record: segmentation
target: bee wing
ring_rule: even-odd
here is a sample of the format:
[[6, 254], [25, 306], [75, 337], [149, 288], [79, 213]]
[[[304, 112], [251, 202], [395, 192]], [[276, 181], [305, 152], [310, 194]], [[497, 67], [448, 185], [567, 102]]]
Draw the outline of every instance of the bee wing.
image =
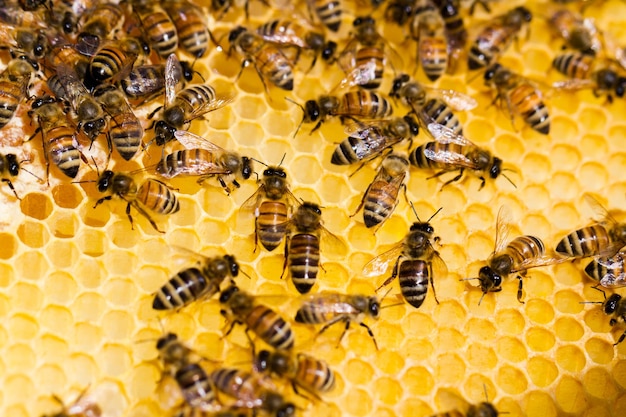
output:
[[246, 212], [253, 212], [256, 210], [265, 191], [265, 187], [261, 184], [258, 189], [247, 199], [244, 202], [241, 206], [240, 210]]
[[90, 95], [90, 94], [82, 82], [73, 68], [64, 63], [60, 63], [56, 68], [56, 72], [59, 79], [64, 88], [66, 94], [66, 98], [71, 104], [75, 111], [76, 110], [81, 99]]
[[451, 89], [446, 89], [426, 88], [429, 94], [435, 96], [439, 98], [447, 104], [452, 110], [459, 111], [468, 111], [476, 108], [478, 103], [475, 99], [468, 95]]
[[369, 61], [361, 65], [357, 66], [353, 66], [353, 68], [344, 70], [347, 74], [346, 76], [339, 84], [334, 90], [340, 89], [339, 90], [356, 86], [364, 85], [370, 82], [376, 78], [376, 66], [375, 62]]
[[441, 163], [456, 167], [460, 167], [472, 169], [477, 169], [476, 164], [464, 155], [460, 153], [456, 152], [452, 152], [448, 150], [440, 150], [424, 149], [424, 155], [429, 159]]
[[622, 68], [626, 69], [626, 52], [624, 48], [620, 47], [615, 39], [607, 33], [603, 33], [602, 37], [605, 51], [608, 58], [616, 60]]
[[182, 78], [182, 68], [178, 59], [175, 54], [171, 54], [167, 59], [165, 69], [165, 101], [164, 103], [165, 107], [169, 107], [173, 103], [178, 90], [178, 86]]
[[438, 279], [446, 277], [448, 273], [448, 269], [446, 264], [437, 251], [435, 251], [431, 260], [432, 276]]
[[547, 255], [531, 258], [525, 260], [511, 270], [512, 273], [525, 271], [526, 270], [539, 267], [543, 267], [572, 261], [570, 258], [557, 258]]
[[365, 277], [374, 277], [382, 275], [386, 272], [391, 263], [395, 263], [400, 255], [402, 254], [403, 248], [403, 242], [399, 242], [390, 249], [375, 257], [366, 264], [365, 265], [362, 270], [362, 275]]
[[509, 210], [506, 206], [502, 206], [499, 210], [496, 223], [496, 232], [494, 250], [493, 254], [499, 253], [504, 250], [508, 243], [508, 237], [510, 230], [510, 214]]
[[217, 110], [227, 105], [233, 101], [236, 95], [232, 94], [224, 94], [218, 95], [215, 99], [205, 103], [201, 106], [199, 106], [192, 111], [189, 116], [185, 123], [187, 123], [197, 118], [202, 116], [207, 113]]
[[583, 28], [585, 29], [591, 38], [591, 49], [597, 53], [601, 51], [602, 47], [602, 43], [599, 37], [599, 32], [595, 23], [595, 19], [588, 17], [583, 19], [582, 24]]
[[[610, 257], [600, 257], [593, 260], [592, 263], [594, 262], [607, 268], [607, 273], [600, 278], [600, 284], [607, 288], [614, 288], [626, 286], [626, 271], [624, 268], [624, 259], [625, 253], [621, 251]], [[621, 271], [616, 274], [615, 271]]]
[[15, 32], [17, 28], [13, 25], [3, 22], [0, 26], [0, 44], [14, 48], [17, 48], [17, 42], [15, 38]]
[[327, 315], [352, 315], [361, 313], [350, 303], [349, 295], [326, 292], [320, 293], [306, 296], [301, 299], [300, 309], [307, 308], [311, 308], [317, 313], [322, 316]]
[[427, 126], [428, 130], [435, 140], [440, 143], [445, 144], [454, 143], [460, 145], [460, 146], [477, 147], [473, 142], [461, 135], [456, 134], [454, 131], [445, 126], [438, 123], [429, 123]]
[[177, 267], [190, 267], [193, 265], [206, 262], [210, 258], [206, 256], [185, 247], [178, 245], [174, 244], [169, 246], [170, 250], [170, 255], [173, 262]]
[[596, 216], [595, 220], [601, 224], [606, 224], [607, 221], [614, 225], [618, 223], [617, 222], [605, 207], [595, 198], [589, 194], [584, 194], [584, 199], [585, 201], [593, 211]]
[[348, 247], [346, 243], [340, 238], [331, 232], [326, 228], [322, 224], [320, 234], [320, 242], [323, 247], [323, 252], [326, 256], [330, 255], [330, 257], [341, 257], [345, 256], [348, 252]]
[[164, 164], [158, 164], [156, 168], [157, 173], [164, 178], [170, 179], [180, 175], [200, 176], [207, 175], [218, 175], [222, 174], [225, 175], [233, 173], [216, 164], [215, 163], [203, 160], [195, 160], [192, 164], [188, 164], [184, 166], [179, 166], [174, 170], [170, 171]]
[[577, 79], [575, 78], [566, 80], [554, 82], [552, 85], [552, 88], [558, 90], [572, 91], [576, 91], [584, 89], [592, 89], [597, 87], [597, 83], [590, 79]]
[[186, 130], [177, 130], [174, 134], [177, 140], [187, 149], [194, 149], [198, 148], [206, 150], [210, 152], [225, 152], [225, 150], [219, 146], [202, 137], [191, 132]]

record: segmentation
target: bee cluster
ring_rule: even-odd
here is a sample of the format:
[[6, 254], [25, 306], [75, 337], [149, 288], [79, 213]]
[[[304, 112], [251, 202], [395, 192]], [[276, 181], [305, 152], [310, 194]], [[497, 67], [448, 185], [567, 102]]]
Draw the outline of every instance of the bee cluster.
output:
[[[626, 85], [626, 50], [610, 30], [598, 27], [589, 15], [604, 6], [605, 1], [547, 2], [547, 9], [536, 2], [433, 0], [389, 0], [364, 3], [328, 0], [250, 2], [174, 0], [83, 1], [79, 2], [9, 0], [0, 5], [0, 49], [5, 67], [0, 74], [0, 129], [5, 132], [0, 153], [0, 175], [10, 188], [8, 211], [31, 210], [31, 195], [52, 192], [56, 202], [71, 188], [90, 198], [80, 209], [84, 218], [97, 211], [123, 212], [125, 232], [110, 241], [137, 247], [154, 239], [166, 239], [169, 252], [185, 260], [185, 267], [172, 267], [168, 258], [154, 268], [168, 268], [167, 278], [151, 286], [149, 314], [132, 305], [144, 328], [161, 326], [160, 336], [148, 340], [155, 349], [160, 376], [154, 390], [168, 394], [158, 411], [107, 411], [107, 404], [93, 400], [90, 386], [70, 406], [51, 393], [63, 409], [52, 417], [164, 414], [178, 417], [336, 415], [375, 415], [385, 412], [408, 415], [392, 391], [382, 407], [335, 398], [337, 387], [359, 379], [339, 372], [327, 346], [337, 351], [358, 344], [361, 354], [376, 357], [382, 352], [413, 349], [382, 343], [377, 327], [393, 309], [410, 315], [448, 302], [454, 284], [466, 297], [465, 308], [494, 308], [494, 294], [513, 282], [519, 309], [531, 302], [524, 286], [534, 267], [569, 267], [583, 258], [592, 258], [576, 282], [603, 293], [604, 298], [579, 302], [600, 304], [604, 322], [620, 331], [613, 346], [620, 350], [626, 334], [626, 303], [615, 289], [626, 285], [626, 228], [590, 193], [582, 198], [597, 216], [597, 222], [560, 237], [553, 249], [533, 233], [508, 239], [512, 223], [508, 196], [526, 188], [525, 170], [517, 170], [490, 150], [468, 138], [481, 135], [464, 121], [491, 105], [507, 119], [501, 127], [513, 140], [550, 141], [564, 129], [552, 116], [550, 98], [590, 92], [606, 106], [622, 106]], [[476, 277], [468, 277], [469, 263], [447, 257], [446, 244], [455, 238], [432, 225], [463, 217], [468, 198], [489, 205], [497, 214], [492, 254], [484, 253]], [[235, 241], [221, 242], [208, 233], [197, 244], [171, 240], [177, 219], [198, 209], [193, 200], [203, 201], [202, 211], [217, 213], [212, 204], [233, 205], [255, 232]], [[525, 392], [499, 388], [482, 375], [480, 389], [452, 386], [454, 400], [439, 407], [419, 406], [410, 415], [424, 415], [458, 409], [441, 415], [498, 416], [496, 406], [489, 401], [502, 394], [497, 410], [516, 415], [533, 408], [505, 399]], [[539, 25], [541, 20], [564, 47], [553, 54], [554, 83], [525, 75], [512, 58]], [[193, 346], [182, 339], [189, 329], [175, 328], [178, 318], [201, 313], [218, 305], [209, 322], [221, 336], [210, 346]], [[258, 138], [245, 137], [227, 112], [254, 113], [254, 107], [263, 106], [263, 125], [274, 124]], [[312, 177], [327, 171], [360, 189], [356, 201]], [[293, 146], [311, 150], [319, 165], [291, 161]], [[406, 231], [398, 226], [396, 207], [416, 218]], [[219, 146], [220, 123], [227, 125], [235, 145]], [[366, 248], [370, 239], [392, 244], [385, 251], [374, 245], [351, 255], [347, 248]], [[221, 228], [240, 230], [227, 216], [213, 216]], [[276, 290], [290, 301], [273, 304], [266, 288]], [[270, 150], [274, 136], [297, 145]], [[410, 341], [417, 332], [388, 319]], [[199, 253], [197, 246], [228, 253], [210, 256]], [[309, 193], [296, 188], [303, 178], [310, 179]], [[354, 236], [338, 232], [328, 224], [342, 224]], [[102, 228], [107, 222], [88, 221], [89, 230]], [[133, 243], [121, 243], [126, 233], [139, 236]], [[343, 257], [348, 260], [340, 269], [330, 260]], [[14, 257], [10, 249], [0, 249], [2, 259]], [[339, 208], [340, 222], [325, 215]], [[362, 336], [372, 340], [367, 345], [353, 342]], [[345, 278], [329, 277], [343, 267]], [[432, 209], [426, 222], [417, 214]], [[334, 338], [325, 331], [336, 328], [341, 332]], [[414, 363], [416, 358], [409, 353], [401, 360]], [[150, 254], [151, 259], [167, 258], [167, 254]], [[568, 412], [568, 406], [557, 400], [561, 411]]]

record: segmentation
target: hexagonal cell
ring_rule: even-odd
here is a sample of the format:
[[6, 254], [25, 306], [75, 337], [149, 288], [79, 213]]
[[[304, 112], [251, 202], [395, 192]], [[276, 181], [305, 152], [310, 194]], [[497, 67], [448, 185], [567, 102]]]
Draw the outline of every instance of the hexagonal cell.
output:
[[99, 230], [85, 229], [80, 232], [76, 238], [78, 249], [84, 254], [93, 257], [98, 257], [103, 255], [108, 248], [108, 240], [105, 233]]
[[13, 257], [17, 253], [18, 247], [18, 242], [12, 234], [6, 233], [0, 233], [0, 259], [9, 259]]
[[102, 228], [107, 224], [111, 217], [111, 209], [110, 204], [114, 204], [111, 202], [106, 202], [95, 207], [93, 203], [92, 204], [88, 203], [81, 206], [79, 210], [81, 220], [85, 225], [98, 228]]
[[14, 270], [12, 266], [6, 263], [0, 262], [0, 288], [5, 288], [9, 286], [13, 282], [15, 278]]
[[558, 382], [555, 390], [554, 397], [560, 409], [566, 413], [580, 413], [587, 407], [587, 400], [584, 389], [580, 382], [577, 379], [570, 376], [564, 375]]
[[586, 360], [584, 352], [578, 347], [574, 345], [566, 345], [558, 348], [556, 354], [556, 363], [562, 368], [567, 371], [574, 373], [580, 372], [584, 368], [586, 364]]
[[[593, 337], [586, 341], [585, 346], [585, 350], [590, 359], [595, 363], [605, 365], [609, 363], [613, 358], [615, 354], [613, 345], [605, 340], [600, 339], [595, 337]], [[619, 375], [616, 371], [615, 376]]]
[[57, 334], [62, 335], [67, 338], [70, 330], [74, 322], [73, 311], [72, 311], [66, 307], [62, 306], [49, 305], [40, 311], [38, 316], [39, 318], [39, 323], [47, 330]]
[[70, 212], [63, 210], [56, 210], [47, 220], [48, 227], [54, 236], [58, 238], [71, 238], [75, 236], [76, 232], [80, 226], [78, 217], [74, 212]]
[[90, 292], [84, 292], [79, 294], [71, 305], [71, 310], [77, 321], [96, 322], [100, 319], [106, 309], [106, 301], [104, 297], [98, 293]]
[[58, 268], [68, 268], [74, 266], [80, 255], [76, 246], [73, 242], [66, 240], [55, 240], [46, 246], [46, 252], [51, 263]]
[[133, 275], [139, 261], [136, 255], [128, 251], [122, 250], [110, 249], [104, 256], [104, 260], [107, 266], [108, 271], [112, 274], [126, 276]]
[[241, 99], [236, 103], [232, 106], [234, 111], [236, 112], [239, 118], [255, 121], [259, 120], [267, 110], [266, 103], [260, 97], [256, 96], [245, 96], [245, 98], [241, 97]]
[[42, 253], [38, 251], [35, 250], [31, 251], [25, 252], [15, 258], [15, 267], [17, 275], [22, 279], [37, 280], [44, 276], [49, 268], [49, 265]]
[[47, 230], [43, 224], [29, 221], [24, 221], [18, 228], [17, 233], [19, 238], [23, 243], [32, 248], [40, 248], [44, 246], [49, 240], [50, 236]]
[[29, 282], [19, 282], [11, 288], [9, 293], [12, 297], [12, 308], [17, 310], [38, 311], [43, 303], [44, 295], [39, 286]]
[[75, 209], [82, 202], [83, 198], [83, 194], [79, 188], [74, 185], [70, 184], [59, 184], [52, 188], [51, 193], [53, 199], [57, 206], [63, 208], [71, 209]]
[[108, 302], [117, 306], [128, 306], [133, 304], [137, 296], [137, 289], [133, 281], [126, 279], [118, 279], [114, 278], [106, 281], [102, 289], [102, 293]]
[[20, 208], [23, 214], [39, 220], [43, 220], [49, 217], [53, 210], [53, 206], [48, 195], [37, 193], [30, 193], [25, 195], [20, 202]]
[[8, 365], [9, 366], [7, 370], [12, 374], [19, 373], [29, 373], [35, 367], [36, 361], [35, 353], [29, 345], [19, 343], [10, 345], [6, 350], [3, 357]]
[[528, 356], [527, 350], [525, 345], [516, 337], [500, 337], [496, 343], [497, 357], [505, 359], [511, 362], [520, 362], [526, 360]]
[[535, 351], [542, 352], [548, 351], [554, 346], [555, 342], [555, 338], [552, 332], [542, 328], [538, 327], [530, 328], [526, 334], [526, 343], [528, 347]]
[[531, 380], [534, 384], [540, 387], [546, 387], [550, 385], [555, 381], [559, 374], [558, 368], [556, 367], [551, 359], [535, 356], [537, 357], [530, 358], [528, 362], [528, 373]]

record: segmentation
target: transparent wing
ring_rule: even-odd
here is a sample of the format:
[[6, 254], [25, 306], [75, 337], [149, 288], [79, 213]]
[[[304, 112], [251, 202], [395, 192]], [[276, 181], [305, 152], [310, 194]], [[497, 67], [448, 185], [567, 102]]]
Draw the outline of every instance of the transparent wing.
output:
[[569, 79], [567, 80], [559, 81], [552, 83], [552, 88], [559, 90], [572, 91], [576, 91], [584, 89], [592, 89], [597, 87], [597, 83], [590, 79]]
[[196, 176], [211, 175], [218, 175], [222, 174], [224, 175], [231, 174], [231, 172], [218, 165], [213, 162], [204, 160], [196, 160], [191, 164], [189, 163], [184, 166], [179, 166], [174, 170], [168, 170], [167, 166], [161, 163], [157, 165], [156, 172], [161, 176], [165, 178], [170, 179], [180, 175]]
[[323, 251], [324, 255], [328, 257], [333, 258], [343, 257], [347, 255], [349, 249], [347, 244], [340, 238], [336, 235], [331, 232], [323, 226], [321, 226], [320, 235], [321, 251]]
[[202, 116], [207, 113], [214, 111], [223, 107], [227, 105], [233, 101], [235, 97], [234, 92], [229, 94], [224, 94], [218, 95], [215, 99], [205, 103], [203, 105], [196, 108], [190, 113], [188, 119], [184, 122], [187, 123], [197, 118]]
[[613, 225], [617, 224], [617, 222], [605, 207], [595, 198], [589, 194], [585, 194], [584, 199], [585, 201], [593, 211], [596, 216], [594, 220], [601, 224], [606, 224], [606, 222], [610, 222]]
[[81, 81], [73, 68], [64, 63], [60, 63], [56, 68], [56, 72], [62, 85], [63, 85], [66, 94], [66, 98], [71, 104], [75, 111], [77, 110], [81, 101], [86, 97], [90, 96], [89, 92]]
[[367, 84], [376, 78], [376, 63], [372, 61], [369, 61], [361, 65], [345, 70], [347, 74], [345, 78], [341, 81], [337, 87], [333, 90], [350, 88], [350, 87], [363, 85]]
[[178, 59], [175, 54], [171, 54], [167, 59], [165, 69], [165, 99], [164, 106], [167, 107], [171, 106], [174, 101], [176, 94], [177, 94], [178, 86], [182, 78], [182, 68]]
[[429, 123], [427, 127], [429, 131], [435, 140], [440, 143], [445, 144], [453, 143], [462, 146], [477, 147], [473, 142], [461, 135], [457, 134], [452, 130], [443, 125], [436, 123]]
[[186, 130], [177, 130], [174, 135], [177, 140], [187, 149], [198, 149], [196, 148], [204, 149], [210, 152], [218, 153], [219, 152], [225, 152], [225, 150], [219, 146], [202, 137], [191, 132]]
[[437, 279], [445, 278], [448, 274], [448, 270], [447, 266], [445, 262], [441, 257], [438, 252], [435, 251], [431, 260], [432, 276]]
[[566, 262], [569, 262], [573, 259], [569, 258], [557, 258], [547, 255], [543, 255], [545, 256], [541, 256], [528, 259], [525, 260], [518, 265], [511, 269], [512, 273], [518, 272], [522, 272], [529, 269], [554, 265]]
[[328, 292], [305, 296], [301, 300], [300, 309], [308, 309], [309, 311], [313, 311], [319, 315], [332, 315], [336, 316], [345, 315], [353, 315], [361, 313], [352, 305], [352, 296], [343, 294]]
[[468, 111], [474, 109], [478, 104], [476, 100], [469, 95], [450, 89], [438, 89], [425, 87], [429, 95], [439, 98], [453, 110], [458, 111]]
[[437, 162], [446, 164], [452, 167], [466, 168], [473, 169], [477, 169], [477, 165], [463, 154], [456, 152], [444, 149], [435, 149], [435, 150], [426, 148], [428, 149], [424, 149], [424, 155], [429, 159]]
[[508, 237], [510, 230], [511, 219], [510, 210], [505, 206], [503, 206], [499, 209], [496, 224], [496, 232], [494, 250], [493, 254], [497, 254], [503, 252], [509, 241]]
[[601, 257], [592, 261], [606, 268], [607, 270], [605, 274], [600, 279], [600, 284], [607, 288], [614, 288], [626, 286], [626, 269], [624, 268], [625, 252], [620, 252], [610, 257]]
[[404, 246], [403, 242], [399, 242], [390, 249], [377, 256], [368, 262], [362, 269], [362, 275], [365, 277], [374, 277], [383, 275], [388, 269], [390, 265], [395, 263], [402, 253]]

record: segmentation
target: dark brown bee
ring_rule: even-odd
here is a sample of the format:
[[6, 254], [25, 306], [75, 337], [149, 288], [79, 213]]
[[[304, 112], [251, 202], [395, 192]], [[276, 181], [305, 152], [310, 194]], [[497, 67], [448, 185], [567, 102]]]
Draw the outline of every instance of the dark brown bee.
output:
[[403, 26], [409, 22], [411, 18], [415, 15], [416, 7], [417, 0], [390, 0], [387, 5], [384, 16], [387, 21], [392, 22], [399, 26]]
[[[168, 64], [148, 65], [142, 65], [136, 66], [124, 77], [120, 79], [120, 86], [129, 99], [141, 103], [147, 102], [162, 95], [166, 87], [166, 67], [170, 66], [171, 69], [167, 71], [168, 77], [174, 80], [179, 80], [183, 79], [188, 82], [192, 80], [194, 72], [189, 63], [175, 59], [168, 60]], [[175, 85], [177, 81], [171, 81]]]
[[335, 377], [334, 373], [327, 363], [323, 361], [303, 353], [299, 353], [295, 355], [287, 351], [277, 350], [273, 352], [266, 350], [261, 350], [256, 356], [254, 365], [256, 372], [266, 372], [289, 380], [295, 392], [299, 394], [301, 389], [312, 395], [316, 398], [319, 398], [319, 393], [323, 393], [330, 392], [335, 387]]
[[6, 24], [0, 24], [0, 49], [6, 49], [23, 52], [29, 54], [35, 58], [40, 59], [49, 51], [49, 43], [47, 38], [42, 30], [29, 27], [21, 27], [4, 23]]
[[216, 389], [222, 393], [235, 399], [234, 407], [239, 408], [245, 408], [264, 411], [268, 415], [278, 417], [290, 417], [295, 415], [295, 404], [286, 401], [282, 395], [277, 391], [270, 387], [268, 383], [257, 376], [251, 373], [234, 368], [221, 368], [211, 373], [210, 377]]
[[[592, 287], [603, 293], [604, 298], [604, 302], [585, 302], [592, 304], [602, 304], [602, 309], [605, 314], [609, 316], [612, 316], [609, 323], [612, 327], [620, 321], [626, 324], [626, 299], [623, 299], [621, 295], [615, 293], [610, 295], [607, 300], [605, 291], [596, 287]], [[626, 339], [626, 329], [619, 338], [617, 342], [612, 345], [616, 346], [621, 343]]]
[[101, 42], [98, 50], [92, 57], [90, 62], [88, 71], [90, 76], [97, 84], [113, 78], [122, 73], [128, 73], [139, 55], [143, 53], [143, 47], [140, 41], [134, 38], [125, 38], [115, 41]]
[[366, 329], [378, 351], [378, 346], [373, 333], [369, 327], [361, 321], [366, 315], [374, 319], [378, 319], [380, 314], [380, 302], [376, 296], [372, 296], [334, 293], [328, 292], [308, 296], [303, 302], [296, 314], [295, 321], [299, 323], [310, 324], [325, 324], [317, 334], [321, 334], [334, 324], [342, 322], [345, 323], [345, 327], [338, 341], [338, 346], [349, 328], [351, 323], [355, 322]]
[[289, 189], [286, 172], [281, 167], [269, 167], [263, 171], [261, 184], [256, 192], [243, 203], [242, 210], [250, 210], [254, 212], [255, 220], [255, 246], [260, 242], [263, 247], [269, 251], [271, 251], [278, 247], [288, 231], [289, 221], [294, 207], [298, 205], [297, 200], [293, 195]]
[[91, 399], [85, 397], [86, 388], [70, 406], [66, 406], [58, 396], [54, 395], [52, 396], [54, 400], [58, 402], [62, 407], [61, 411], [50, 415], [44, 415], [41, 417], [101, 417], [103, 414], [99, 405]]
[[94, 98], [100, 103], [103, 109], [110, 116], [107, 134], [109, 139], [113, 144], [123, 159], [128, 160], [132, 159], [139, 149], [143, 138], [144, 132], [142, 124], [132, 110], [124, 95], [120, 89], [110, 84], [104, 84], [94, 89], [93, 94]]
[[0, 74], [0, 129], [7, 125], [12, 119], [18, 107], [22, 101], [28, 94], [28, 85], [31, 78], [31, 74], [37, 70], [38, 65], [25, 56], [10, 60], [7, 66]]
[[407, 74], [402, 74], [395, 78], [389, 95], [394, 98], [399, 98], [404, 105], [412, 109], [424, 126], [434, 123], [442, 125], [459, 135], [462, 135], [462, 127], [460, 121], [453, 111], [465, 111], [473, 109], [477, 106], [477, 102], [472, 97], [454, 90], [446, 89], [439, 89], [427, 87], [420, 83], [411, 79]]
[[206, 24], [206, 18], [203, 11], [198, 7], [192, 3], [185, 0], [167, 0], [161, 4], [165, 10], [169, 15], [175, 25], [179, 41], [179, 46], [184, 50], [196, 58], [200, 58], [206, 55], [209, 47], [209, 43], [212, 36]]
[[517, 299], [522, 304], [523, 279], [530, 268], [543, 267], [560, 263], [567, 259], [559, 259], [546, 255], [545, 245], [539, 238], [529, 235], [520, 236], [508, 241], [509, 224], [507, 211], [502, 207], [499, 211], [496, 226], [496, 234], [494, 250], [487, 261], [487, 265], [481, 268], [477, 278], [468, 278], [462, 280], [478, 280], [483, 294], [478, 302], [479, 306], [486, 293], [501, 291], [502, 281], [512, 274], [516, 274], [519, 281]]
[[348, 126], [347, 131], [350, 135], [337, 146], [331, 158], [331, 163], [337, 165], [348, 165], [373, 159], [380, 155], [385, 150], [406, 139], [410, 139], [419, 133], [419, 125], [412, 115], [408, 115], [401, 118], [396, 118], [385, 120], [362, 123], [358, 123]]
[[231, 190], [222, 177], [232, 177], [231, 183], [239, 189], [238, 178], [246, 180], [252, 175], [252, 160], [247, 157], [242, 157], [238, 153], [228, 151], [199, 136], [187, 131], [177, 130], [175, 134], [176, 139], [187, 148], [166, 155], [158, 164], [156, 170], [162, 176], [169, 179], [178, 176], [199, 176], [197, 182], [201, 183], [215, 175], [228, 195]]
[[405, 181], [409, 171], [409, 160], [405, 157], [396, 153], [391, 153], [384, 158], [378, 171], [374, 179], [365, 192], [359, 206], [352, 216], [354, 216], [362, 207], [365, 226], [369, 228], [380, 226], [390, 217], [398, 203], [398, 195], [403, 187], [406, 193]]
[[502, 160], [492, 155], [489, 151], [479, 147], [461, 135], [457, 135], [451, 130], [439, 124], [431, 124], [427, 126], [436, 141], [426, 143], [409, 152], [409, 160], [412, 166], [423, 169], [440, 170], [432, 178], [437, 177], [453, 171], [459, 171], [455, 177], [445, 182], [442, 188], [454, 182], [461, 180], [465, 170], [469, 170], [478, 176], [481, 181], [480, 190], [485, 186], [487, 176], [492, 179], [496, 179], [501, 175], [515, 186], [513, 182], [503, 173]]
[[508, 110], [511, 120], [512, 125], [515, 126], [513, 118], [515, 113], [521, 115], [526, 123], [534, 130], [545, 135], [549, 134], [550, 128], [550, 116], [539, 89], [529, 80], [513, 72], [499, 64], [494, 64], [486, 70], [484, 76], [485, 84], [495, 89], [497, 93], [495, 100], [499, 102], [502, 107]]
[[46, 162], [46, 179], [49, 175], [49, 163], [50, 159], [67, 177], [75, 178], [79, 170], [81, 156], [79, 151], [75, 146], [75, 128], [71, 127], [63, 110], [59, 105], [57, 100], [48, 96], [44, 96], [34, 100], [29, 111], [29, 117], [33, 118], [38, 127], [33, 136], [41, 133], [43, 144], [44, 154]]
[[437, 240], [434, 236], [434, 229], [429, 221], [442, 209], [438, 209], [426, 223], [419, 220], [413, 223], [404, 239], [395, 245], [391, 249], [376, 257], [366, 264], [363, 269], [364, 276], [369, 277], [378, 276], [384, 274], [390, 264], [394, 263], [392, 275], [382, 283], [379, 289], [389, 284], [398, 276], [401, 292], [406, 301], [415, 308], [419, 308], [423, 303], [427, 294], [429, 281], [436, 302], [438, 303], [434, 286], [434, 278], [444, 278], [447, 274], [447, 266], [431, 243]]
[[106, 2], [95, 4], [93, 7], [81, 15], [81, 31], [78, 36], [78, 42], [79, 44], [87, 38], [94, 37], [101, 41], [105, 39], [109, 39], [114, 30], [122, 26], [127, 12], [123, 3], [119, 4]]
[[325, 95], [321, 96], [316, 100], [308, 100], [303, 107], [296, 103], [303, 110], [303, 118], [294, 135], [295, 136], [303, 123], [317, 123], [310, 133], [312, 133], [318, 129], [327, 118], [337, 116], [342, 119], [350, 119], [354, 120], [365, 119], [381, 119], [389, 116], [393, 113], [393, 109], [390, 103], [382, 94], [372, 91], [357, 90], [345, 93], [339, 96]]
[[417, 41], [417, 55], [425, 75], [432, 81], [436, 80], [445, 73], [448, 67], [448, 43], [445, 33], [445, 22], [438, 9], [431, 0], [416, 0], [415, 9], [415, 13], [410, 26], [412, 38]]
[[458, 54], [464, 49], [467, 42], [468, 33], [460, 10], [460, 0], [435, 0], [434, 2], [438, 7], [445, 24], [445, 34], [451, 51], [450, 55], [454, 58], [458, 58]]
[[618, 223], [602, 205], [594, 198], [587, 194], [584, 195], [585, 200], [601, 219], [599, 222], [593, 224], [577, 230], [570, 233], [559, 241], [556, 248], [556, 252], [563, 256], [581, 258], [592, 256], [599, 256], [604, 257], [613, 255], [626, 244], [626, 223]]
[[236, 324], [242, 324], [246, 326], [246, 336], [250, 330], [261, 338], [266, 343], [276, 349], [289, 349], [293, 348], [294, 342], [294, 335], [290, 323], [286, 321], [278, 314], [268, 307], [257, 302], [255, 297], [233, 285], [223, 291], [220, 296], [220, 302], [223, 308], [220, 312], [227, 320], [231, 324], [225, 335], [229, 334]]
[[132, 0], [131, 4], [141, 26], [144, 37], [150, 45], [151, 49], [155, 51], [161, 58], [165, 58], [176, 52], [179, 41], [178, 34], [174, 23], [166, 11], [160, 5], [149, 0]]
[[293, 90], [294, 82], [293, 66], [289, 59], [273, 44], [265, 41], [262, 37], [240, 26], [232, 30], [229, 34], [229, 41], [231, 50], [234, 49], [244, 58], [242, 65], [242, 69], [249, 63], [253, 64], [266, 89], [265, 79], [279, 88], [289, 91]]
[[341, 0], [307, 0], [307, 4], [310, 11], [315, 14], [321, 23], [333, 32], [337, 32], [340, 27], [343, 11], [343, 6]]
[[112, 171], [108, 170], [103, 172], [97, 182], [98, 191], [102, 193], [110, 194], [99, 199], [94, 206], [95, 207], [107, 200], [111, 200], [114, 195], [127, 202], [126, 213], [133, 229], [133, 219], [130, 213], [131, 206], [135, 208], [138, 212], [148, 220], [155, 230], [163, 234], [150, 215], [149, 211], [159, 214], [166, 215], [176, 213], [179, 209], [179, 203], [176, 196], [169, 186], [162, 182], [155, 179], [149, 178], [139, 184], [129, 175], [125, 173], [115, 173]]
[[568, 9], [560, 9], [551, 15], [548, 21], [549, 27], [565, 40], [566, 46], [585, 54], [592, 55], [596, 55], [602, 50], [602, 43], [601, 36], [592, 18], [584, 18], [576, 13]]
[[207, 299], [219, 292], [221, 284], [226, 277], [230, 276], [231, 280], [239, 274], [239, 266], [233, 255], [218, 256], [209, 258], [196, 254], [194, 255], [200, 259], [197, 265], [180, 271], [170, 279], [167, 283], [163, 285], [155, 295], [152, 306], [156, 310], [166, 310], [179, 309], [197, 300]]
[[602, 68], [596, 69], [595, 63], [597, 59], [590, 55], [579, 52], [565, 52], [556, 56], [552, 62], [552, 67], [561, 73], [573, 79], [562, 81], [553, 83], [553, 87], [560, 90], [571, 90], [592, 89], [595, 95], [599, 95], [604, 93], [608, 93], [610, 102], [612, 99], [611, 94], [621, 98], [626, 94], [626, 77], [620, 75], [612, 69], [608, 68]]
[[625, 254], [623, 250], [620, 251], [609, 257], [598, 257], [590, 262], [585, 269], [585, 273], [592, 279], [596, 281], [605, 288], [614, 288], [626, 286], [626, 269], [624, 264], [625, 260]]
[[532, 13], [526, 8], [521, 6], [515, 8], [504, 14], [496, 17], [482, 29], [470, 48], [468, 56], [468, 66], [470, 70], [476, 70], [488, 67], [497, 60], [500, 54], [508, 48], [513, 39], [517, 37], [519, 33], [532, 19]]

